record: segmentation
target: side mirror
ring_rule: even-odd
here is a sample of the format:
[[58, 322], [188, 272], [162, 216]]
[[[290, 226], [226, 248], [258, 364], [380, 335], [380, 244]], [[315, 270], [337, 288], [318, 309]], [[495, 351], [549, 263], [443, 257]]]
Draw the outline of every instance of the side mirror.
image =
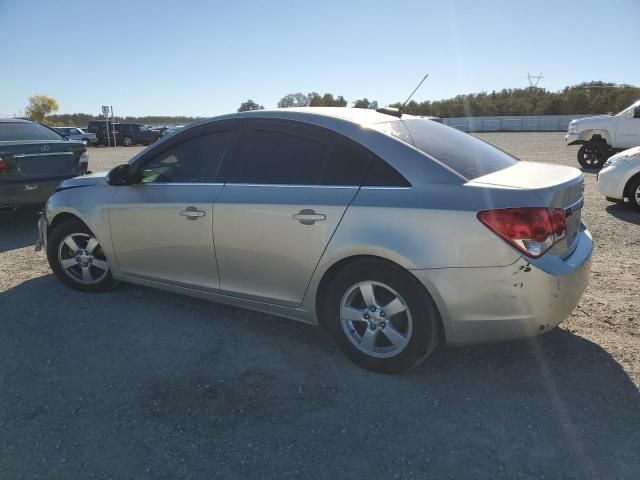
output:
[[118, 186], [129, 185], [131, 182], [131, 168], [128, 163], [119, 165], [110, 170], [107, 176], [107, 184], [114, 186]]

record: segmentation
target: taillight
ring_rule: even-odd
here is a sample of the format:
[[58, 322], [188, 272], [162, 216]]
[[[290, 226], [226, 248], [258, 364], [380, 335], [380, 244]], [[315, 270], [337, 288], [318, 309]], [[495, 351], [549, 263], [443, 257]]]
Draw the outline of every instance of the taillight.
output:
[[0, 157], [0, 174], [4, 174], [8, 173], [9, 169], [9, 165], [8, 164], [4, 158]]
[[79, 159], [78, 164], [78, 170], [83, 173], [87, 172], [88, 168], [88, 162], [89, 158], [88, 151], [87, 147], [85, 146], [82, 151], [82, 153]]
[[478, 219], [490, 229], [502, 238], [529, 257], [538, 258], [548, 251], [557, 241], [564, 237], [566, 229], [565, 213], [563, 209], [549, 208], [510, 208], [504, 209], [482, 211], [478, 213]]

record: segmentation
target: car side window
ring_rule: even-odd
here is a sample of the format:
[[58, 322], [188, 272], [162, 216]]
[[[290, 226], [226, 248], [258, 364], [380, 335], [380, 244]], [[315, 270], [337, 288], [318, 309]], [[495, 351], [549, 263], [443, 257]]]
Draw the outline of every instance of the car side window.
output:
[[232, 183], [263, 184], [283, 184], [314, 185], [320, 182], [324, 162], [329, 150], [328, 145], [294, 129], [283, 127], [283, 129], [255, 128], [250, 127], [246, 133], [238, 157], [232, 166], [228, 181]]
[[372, 154], [362, 147], [332, 134], [332, 136], [338, 137], [331, 140], [331, 150], [325, 162], [320, 183], [324, 185], [349, 185], [360, 186], [368, 171], [372, 160]]
[[206, 183], [214, 181], [222, 159], [230, 143], [233, 133], [230, 129], [201, 135], [184, 141], [165, 150], [143, 165], [141, 172], [141, 183]]

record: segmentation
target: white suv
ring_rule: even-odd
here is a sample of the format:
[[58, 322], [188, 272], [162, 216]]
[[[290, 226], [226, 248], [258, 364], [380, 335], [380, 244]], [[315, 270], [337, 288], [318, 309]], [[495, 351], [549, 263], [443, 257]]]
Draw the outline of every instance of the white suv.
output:
[[600, 191], [609, 200], [618, 202], [622, 201], [629, 202], [640, 210], [640, 147], [635, 147], [619, 153], [609, 158], [606, 162], [603, 169], [598, 173], [598, 186]]
[[604, 165], [605, 161], [614, 153], [632, 147], [640, 145], [640, 100], [639, 100], [616, 115], [602, 115], [586, 117], [573, 120], [569, 123], [568, 133], [565, 137], [566, 145], [582, 145], [577, 156], [578, 161], [583, 168], [598, 168]]

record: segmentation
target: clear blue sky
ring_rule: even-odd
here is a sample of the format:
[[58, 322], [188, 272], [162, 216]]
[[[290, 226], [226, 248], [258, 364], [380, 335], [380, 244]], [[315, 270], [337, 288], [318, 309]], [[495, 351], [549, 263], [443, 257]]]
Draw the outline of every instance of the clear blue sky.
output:
[[61, 113], [98, 113], [100, 104], [113, 104], [116, 115], [187, 115], [210, 116], [235, 110], [248, 97], [272, 109], [287, 92], [330, 92], [352, 101], [365, 96], [383, 105], [404, 99], [426, 71], [431, 75], [414, 99], [420, 100], [447, 98], [458, 94], [527, 86], [527, 72], [544, 74], [540, 86], [553, 90], [584, 81], [599, 80], [640, 85], [640, 0], [574, 1], [459, 0], [443, 1], [300, 1], [110, 0], [58, 1], [0, 0], [0, 58], [2, 65], [0, 83], [0, 115], [10, 115], [24, 109], [30, 95], [46, 94], [58, 99]]

